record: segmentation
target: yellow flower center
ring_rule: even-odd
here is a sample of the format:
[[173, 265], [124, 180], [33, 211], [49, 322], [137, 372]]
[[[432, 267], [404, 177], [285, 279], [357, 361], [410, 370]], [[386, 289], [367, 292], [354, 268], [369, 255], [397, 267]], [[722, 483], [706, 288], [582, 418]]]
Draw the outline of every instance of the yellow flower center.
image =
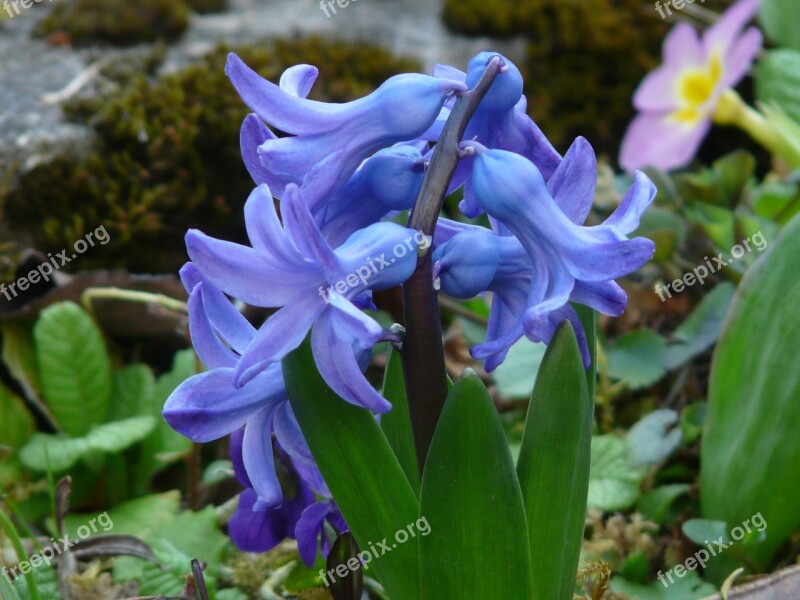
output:
[[673, 113], [673, 119], [681, 123], [693, 125], [702, 120], [704, 116], [700, 110], [712, 97], [723, 75], [723, 69], [722, 64], [717, 53], [715, 53], [705, 68], [692, 68], [685, 70], [676, 82], [677, 96], [681, 107]]

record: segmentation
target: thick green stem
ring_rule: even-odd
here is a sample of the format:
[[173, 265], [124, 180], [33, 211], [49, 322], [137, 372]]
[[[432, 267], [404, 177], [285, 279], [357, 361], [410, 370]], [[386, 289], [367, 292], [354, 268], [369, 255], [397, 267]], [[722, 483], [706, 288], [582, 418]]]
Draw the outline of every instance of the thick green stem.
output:
[[[433, 287], [431, 252], [426, 252], [419, 260], [416, 271], [403, 287], [404, 311], [406, 334], [402, 354], [406, 387], [416, 452], [421, 476], [432, 438], [448, 393], [440, 317], [436, 292]], [[499, 56], [489, 61], [483, 75], [474, 88], [460, 95], [453, 108], [435, 149], [414, 208], [410, 217], [408, 227], [432, 237], [447, 190], [460, 158], [459, 144], [473, 114], [503, 67], [502, 60]]]

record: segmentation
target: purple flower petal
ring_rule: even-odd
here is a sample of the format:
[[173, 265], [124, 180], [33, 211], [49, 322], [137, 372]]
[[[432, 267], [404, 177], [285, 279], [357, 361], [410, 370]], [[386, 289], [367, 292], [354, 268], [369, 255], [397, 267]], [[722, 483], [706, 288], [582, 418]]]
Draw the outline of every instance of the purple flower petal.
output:
[[306, 98], [318, 76], [319, 72], [315, 66], [306, 64], [301, 64], [286, 69], [282, 75], [279, 82], [279, 87], [286, 92], [300, 98]]
[[715, 51], [726, 54], [746, 25], [757, 14], [761, 0], [739, 0], [726, 10], [718, 21], [706, 31], [703, 37], [703, 44], [708, 55]]
[[272, 442], [272, 419], [276, 407], [274, 404], [264, 408], [250, 418], [245, 426], [242, 451], [244, 465], [254, 489], [259, 496], [253, 510], [262, 510], [280, 505], [283, 499], [282, 491], [275, 471]]
[[579, 136], [573, 143], [560, 165], [547, 182], [548, 190], [563, 213], [574, 223], [580, 225], [584, 223], [591, 209], [596, 187], [597, 162], [594, 150], [586, 139]]
[[687, 165], [693, 158], [711, 126], [710, 116], [697, 125], [685, 125], [672, 119], [669, 115], [644, 113], [636, 117], [627, 130], [623, 141], [620, 158], [620, 163], [626, 170], [631, 171], [653, 165], [664, 170], [669, 170]]
[[233, 385], [233, 368], [218, 368], [191, 377], [185, 381], [171, 394], [166, 403], [162, 414], [169, 425], [180, 434], [196, 442], [202, 443], [219, 439], [242, 427], [258, 412], [285, 399], [286, 395], [281, 368], [277, 366], [264, 372], [250, 385], [237, 390]]

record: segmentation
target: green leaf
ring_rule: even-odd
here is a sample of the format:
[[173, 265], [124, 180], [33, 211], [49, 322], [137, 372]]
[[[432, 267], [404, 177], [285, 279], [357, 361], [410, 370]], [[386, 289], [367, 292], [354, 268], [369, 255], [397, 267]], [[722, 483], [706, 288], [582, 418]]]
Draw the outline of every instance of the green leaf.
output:
[[759, 62], [756, 73], [756, 94], [759, 101], [765, 103], [774, 102], [796, 121], [800, 121], [800, 100], [796, 91], [800, 88], [800, 52], [783, 49], [768, 51]]
[[664, 575], [667, 586], [657, 581], [648, 586], [630, 582], [620, 577], [613, 577], [611, 585], [611, 590], [619, 593], [623, 593], [627, 595], [628, 600], [702, 600], [712, 595], [717, 591], [714, 586], [703, 581], [696, 571], [687, 571], [681, 579], [674, 574], [672, 584]]
[[588, 489], [593, 413], [580, 353], [574, 332], [569, 323], [559, 327], [545, 354], [532, 395], [525, 426], [517, 470], [524, 499], [533, 570], [533, 597], [557, 600], [572, 600], [584, 529]]
[[621, 510], [628, 508], [636, 501], [639, 496], [641, 482], [646, 472], [644, 468], [635, 466], [631, 457], [629, 447], [624, 439], [613, 435], [594, 436], [592, 442], [590, 476], [588, 494], [588, 503], [590, 507], [606, 511]]
[[655, 488], [640, 498], [637, 504], [637, 511], [641, 513], [644, 518], [657, 524], [663, 524], [667, 516], [669, 510], [677, 498], [687, 493], [692, 487], [688, 484], [668, 484]]
[[729, 527], [727, 523], [723, 521], [719, 521], [703, 519], [691, 519], [684, 522], [682, 526], [683, 533], [692, 541], [701, 546], [708, 544], [709, 541], [720, 539], [725, 543], [730, 542]]
[[401, 356], [396, 351], [391, 350], [386, 364], [382, 395], [391, 403], [393, 408], [389, 413], [382, 415], [380, 422], [381, 427], [416, 495], [419, 496], [420, 478], [407, 400]]
[[16, 450], [25, 445], [36, 430], [35, 420], [21, 399], [0, 383], [0, 446], [6, 446]]
[[152, 371], [148, 365], [140, 363], [133, 363], [114, 373], [113, 384], [113, 403], [111, 409], [111, 418], [116, 421], [139, 415], [143, 412], [150, 413], [149, 409], [152, 404], [152, 398], [155, 388], [155, 378]]
[[617, 339], [606, 348], [607, 370], [609, 376], [622, 381], [632, 390], [640, 389], [648, 387], [660, 380], [667, 373], [662, 364], [667, 342], [655, 332], [649, 329], [640, 329], [628, 333]]
[[683, 364], [712, 347], [721, 333], [723, 321], [735, 291], [735, 285], [724, 281], [706, 295], [691, 314], [673, 333], [662, 358], [663, 365], [668, 369], [674, 369]]
[[77, 437], [85, 435], [93, 425], [104, 422], [108, 413], [112, 387], [112, 374], [110, 362], [101, 333], [88, 313], [72, 302], [62, 302], [49, 307], [42, 312], [34, 328], [34, 338], [44, 398], [56, 421], [67, 434]]
[[511, 347], [506, 358], [493, 374], [497, 388], [501, 395], [510, 399], [530, 397], [540, 364], [545, 354], [546, 345], [541, 343], [534, 343], [523, 337]]
[[700, 437], [707, 414], [708, 410], [708, 406], [706, 402], [696, 402], [696, 403], [685, 406], [681, 412], [680, 419], [680, 426], [683, 432], [683, 445], [690, 444]]
[[502, 598], [506, 600], [528, 600], [532, 597], [530, 555], [525, 512], [522, 495], [501, 423], [493, 402], [480, 379], [468, 369], [450, 391], [434, 435], [424, 471], [419, 513], [429, 521], [430, 534], [419, 539], [422, 600], [461, 600], [465, 598]]
[[[316, 369], [309, 341], [307, 339], [299, 348], [288, 355], [282, 362], [287, 389], [292, 407], [314, 457], [351, 531], [362, 549], [404, 530], [420, 517], [417, 499], [406, 475], [372, 414], [341, 399], [326, 385]], [[390, 597], [402, 600], [419, 598], [419, 565], [417, 544], [410, 542], [399, 545], [370, 563], [370, 572], [375, 574]]]
[[136, 482], [139, 489], [146, 489], [151, 477], [172, 462], [179, 460], [191, 450], [192, 442], [174, 431], [161, 416], [164, 404], [171, 393], [184, 381], [196, 373], [196, 356], [193, 350], [189, 349], [175, 353], [172, 370], [158, 378], [148, 402], [143, 402], [138, 412], [151, 415], [157, 419], [157, 424], [154, 430], [143, 442], [141, 456], [135, 467]]
[[28, 400], [50, 423], [54, 428], [58, 427], [48, 408], [41, 399], [41, 382], [39, 377], [36, 352], [33, 336], [32, 325], [26, 321], [5, 321], [0, 326], [0, 331], [2, 335], [2, 359], [6, 365], [12, 377], [17, 381]]
[[638, 466], [656, 464], [668, 458], [679, 446], [682, 438], [682, 430], [676, 426], [680, 417], [673, 409], [658, 409], [641, 418], [625, 435], [633, 457], [633, 463]]
[[794, 302], [800, 295], [800, 280], [797, 276], [797, 257], [800, 253], [800, 218], [795, 217], [745, 275], [734, 298], [712, 362], [709, 386], [709, 409], [701, 446], [701, 501], [703, 518], [739, 524], [760, 512], [769, 524], [765, 540], [748, 548], [747, 557], [756, 568], [763, 569], [789, 536], [800, 528], [800, 512], [786, 498], [795, 497], [800, 474], [800, 372], [797, 367], [797, 349], [800, 345], [800, 315]]
[[156, 418], [149, 416], [144, 416], [110, 423], [96, 427], [86, 437], [70, 438], [64, 436], [36, 433], [20, 453], [20, 460], [29, 468], [40, 471], [59, 472], [69, 469], [80, 459], [94, 452], [114, 453], [127, 449], [146, 437], [156, 427]]
[[794, 0], [763, 0], [759, 13], [759, 20], [767, 36], [779, 45], [800, 51], [800, 32], [796, 25], [800, 20], [800, 5]]

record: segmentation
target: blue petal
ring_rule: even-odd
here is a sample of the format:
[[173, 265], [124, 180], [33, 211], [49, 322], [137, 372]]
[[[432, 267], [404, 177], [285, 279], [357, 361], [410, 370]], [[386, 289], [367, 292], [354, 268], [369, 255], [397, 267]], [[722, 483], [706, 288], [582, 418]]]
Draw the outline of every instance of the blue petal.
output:
[[306, 64], [301, 64], [286, 69], [282, 75], [279, 82], [279, 87], [286, 92], [300, 98], [306, 98], [310, 92], [312, 87], [318, 76], [319, 72], [315, 66]]
[[237, 386], [244, 386], [270, 365], [277, 362], [301, 344], [312, 324], [324, 310], [326, 305], [321, 296], [314, 294], [313, 289], [295, 298], [268, 319], [257, 332], [251, 343], [240, 359], [236, 367], [234, 381]]
[[523, 91], [523, 78], [518, 68], [510, 61], [496, 52], [481, 52], [469, 61], [467, 73], [466, 83], [469, 88], [473, 88], [478, 83], [488, 64], [493, 58], [498, 57], [502, 60], [502, 69], [497, 75], [488, 92], [480, 104], [481, 110], [494, 111], [509, 111], [519, 102]]
[[656, 187], [648, 177], [642, 171], [635, 171], [634, 182], [613, 214], [603, 224], [612, 227], [624, 234], [629, 234], [633, 232], [639, 227], [640, 217], [653, 201], [657, 192]]
[[207, 368], [212, 369], [219, 367], [225, 367], [232, 368], [236, 363], [238, 356], [228, 347], [222, 343], [212, 325], [204, 305], [203, 287], [208, 284], [200, 283], [193, 289], [188, 302], [189, 326], [192, 344], [201, 361]]
[[331, 309], [326, 311], [313, 328], [311, 340], [314, 357], [320, 374], [333, 391], [343, 399], [355, 405], [364, 407], [376, 413], [382, 413], [391, 410], [391, 404], [378, 393], [366, 379], [362, 373], [354, 352], [353, 343], [342, 339], [351, 336], [353, 329], [352, 320], [348, 317], [343, 317], [341, 311]]
[[288, 401], [277, 408], [273, 423], [276, 439], [278, 443], [288, 454], [301, 479], [307, 483], [320, 495], [331, 496], [330, 492], [323, 479], [295, 417]]
[[331, 509], [332, 502], [328, 501], [324, 501], [313, 504], [305, 509], [297, 524], [295, 531], [295, 536], [298, 543], [298, 550], [301, 557], [305, 564], [310, 568], [316, 561], [319, 545], [320, 536], [325, 536], [324, 521]]
[[243, 160], [249, 173], [256, 184], [266, 184], [279, 188], [282, 194], [282, 181], [262, 165], [258, 152], [258, 148], [269, 139], [276, 139], [275, 134], [267, 128], [256, 114], [250, 114], [244, 119], [240, 132], [240, 148]]
[[301, 253], [318, 264], [328, 275], [338, 279], [342, 274], [340, 262], [331, 247], [322, 235], [313, 218], [297, 186], [289, 184], [281, 201], [281, 210], [285, 229]]
[[170, 396], [166, 402], [162, 414], [169, 425], [179, 433], [196, 442], [202, 443], [219, 439], [241, 427], [260, 411], [285, 399], [286, 395], [281, 369], [279, 365], [264, 372], [251, 385], [238, 389], [233, 386], [233, 368], [219, 368], [191, 377], [182, 383]]
[[247, 233], [253, 248], [270, 263], [287, 270], [291, 269], [313, 271], [313, 266], [300, 252], [291, 238], [291, 233], [285, 229], [277, 215], [275, 204], [270, 190], [267, 186], [263, 185], [253, 190], [246, 203], [244, 208]]
[[244, 466], [258, 496], [253, 510], [261, 510], [281, 505], [283, 496], [275, 469], [272, 442], [272, 419], [276, 406], [272, 404], [264, 408], [249, 419], [245, 427], [242, 449]]
[[278, 267], [266, 261], [263, 255], [251, 248], [233, 243], [214, 239], [196, 230], [190, 230], [186, 235], [187, 250], [192, 261], [209, 281], [228, 295], [238, 298], [249, 304], [262, 307], [273, 307], [285, 305], [295, 297], [299, 289], [307, 289], [316, 285], [320, 278], [318, 271], [312, 266], [302, 270]]
[[582, 225], [585, 221], [591, 209], [594, 197], [596, 185], [597, 164], [594, 150], [586, 139], [579, 136], [573, 143], [560, 165], [547, 182], [548, 190], [563, 213], [575, 224]]
[[456, 235], [435, 250], [432, 259], [441, 271], [441, 289], [450, 296], [461, 299], [469, 299], [487, 290], [494, 279], [500, 262], [500, 251], [497, 236], [487, 229], [478, 230], [466, 230]]

